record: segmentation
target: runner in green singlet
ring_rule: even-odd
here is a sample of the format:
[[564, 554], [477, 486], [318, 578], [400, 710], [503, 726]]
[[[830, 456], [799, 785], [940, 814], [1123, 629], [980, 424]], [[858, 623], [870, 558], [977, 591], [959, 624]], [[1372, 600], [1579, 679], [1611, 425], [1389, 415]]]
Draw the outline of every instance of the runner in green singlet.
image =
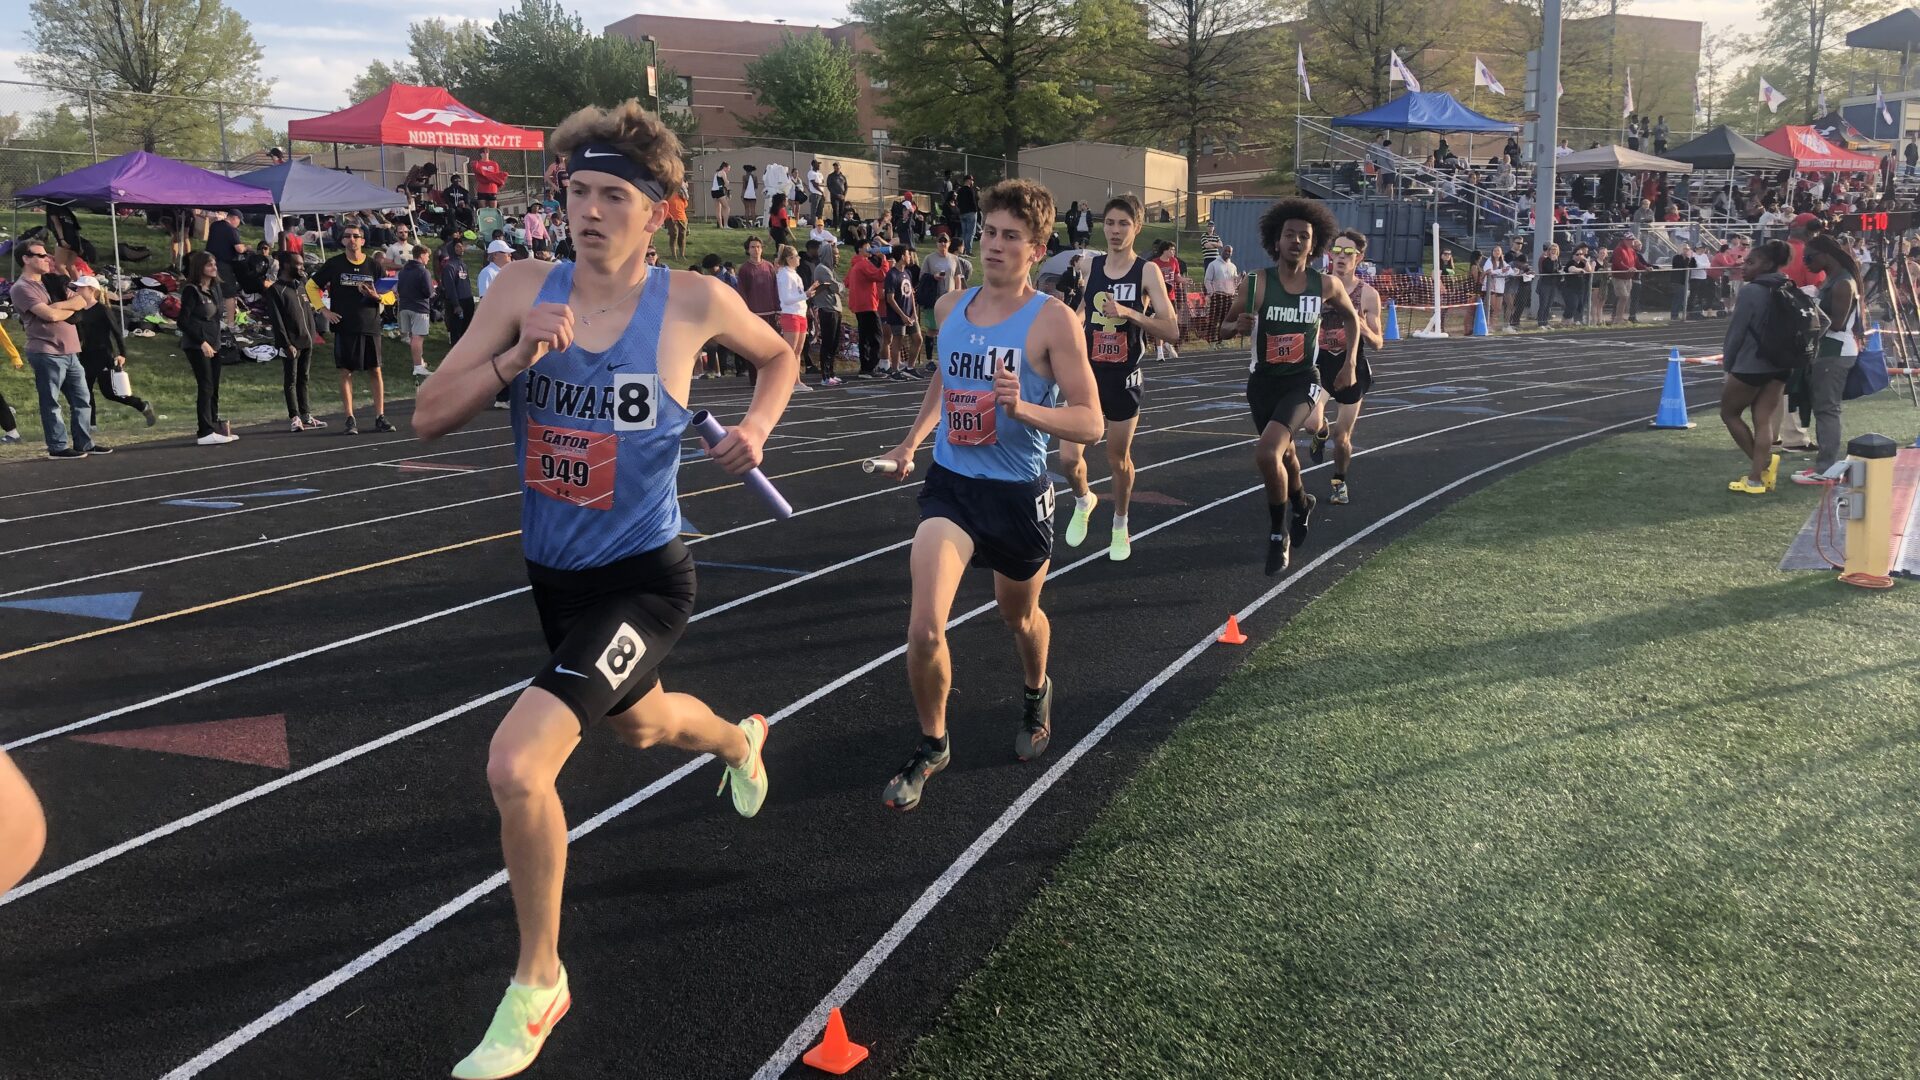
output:
[[[1254, 338], [1246, 393], [1259, 439], [1255, 457], [1265, 482], [1270, 521], [1265, 573], [1274, 576], [1289, 567], [1292, 547], [1304, 541], [1315, 500], [1305, 492], [1302, 469], [1295, 446], [1296, 434], [1319, 427], [1324, 391], [1314, 377], [1322, 309], [1341, 312], [1352, 326], [1359, 319], [1347, 290], [1338, 279], [1309, 270], [1309, 260], [1327, 249], [1339, 228], [1330, 211], [1319, 201], [1295, 198], [1280, 200], [1263, 215], [1260, 223], [1261, 241], [1276, 266], [1247, 276], [1242, 283], [1240, 329]], [[1335, 390], [1354, 382], [1356, 335], [1348, 335], [1344, 366], [1335, 378]]]

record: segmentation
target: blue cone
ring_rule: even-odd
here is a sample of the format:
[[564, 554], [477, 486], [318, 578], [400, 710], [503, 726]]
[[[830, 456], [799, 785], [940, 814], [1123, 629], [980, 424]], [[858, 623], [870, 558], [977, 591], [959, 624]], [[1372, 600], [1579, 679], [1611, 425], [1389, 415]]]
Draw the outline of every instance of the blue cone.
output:
[[1471, 331], [1471, 337], [1484, 337], [1488, 335], [1485, 305], [1483, 301], [1476, 301], [1474, 319]]
[[1402, 340], [1397, 318], [1397, 307], [1394, 302], [1389, 301], [1385, 318], [1383, 334], [1384, 341], [1397, 341]]
[[1682, 363], [1676, 348], [1668, 363], [1668, 368], [1656, 417], [1649, 427], [1656, 429], [1690, 429], [1696, 426], [1689, 418], [1684, 393], [1682, 377]]

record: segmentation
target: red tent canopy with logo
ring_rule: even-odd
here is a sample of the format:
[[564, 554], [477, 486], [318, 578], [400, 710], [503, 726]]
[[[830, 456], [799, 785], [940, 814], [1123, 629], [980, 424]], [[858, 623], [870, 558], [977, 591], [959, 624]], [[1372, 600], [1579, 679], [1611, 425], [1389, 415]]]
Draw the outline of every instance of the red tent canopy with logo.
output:
[[543, 133], [499, 123], [461, 104], [445, 88], [394, 84], [367, 100], [328, 115], [290, 121], [288, 135], [292, 141], [490, 150], [537, 151], [544, 148]]
[[1812, 127], [1787, 125], [1756, 141], [1762, 147], [1794, 157], [1797, 170], [1824, 172], [1871, 172], [1880, 166], [1876, 158], [1845, 149], [1829, 141]]

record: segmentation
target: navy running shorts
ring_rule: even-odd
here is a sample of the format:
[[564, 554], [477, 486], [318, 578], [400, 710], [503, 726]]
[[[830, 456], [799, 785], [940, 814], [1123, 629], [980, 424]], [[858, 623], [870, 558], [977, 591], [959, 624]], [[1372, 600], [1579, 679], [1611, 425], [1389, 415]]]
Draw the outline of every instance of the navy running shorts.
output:
[[676, 538], [662, 547], [600, 567], [568, 572], [527, 563], [532, 593], [551, 656], [531, 683], [565, 702], [585, 728], [599, 719], [624, 712], [658, 684], [658, 669], [684, 631], [694, 609], [696, 593], [695, 563], [682, 542]]
[[920, 519], [940, 518], [952, 521], [967, 533], [975, 547], [970, 563], [1019, 582], [1032, 578], [1050, 560], [1053, 537], [1054, 492], [1051, 480], [1044, 474], [1032, 481], [1013, 482], [976, 478], [958, 474], [936, 463], [931, 468], [919, 494]]
[[1137, 364], [1110, 364], [1098, 363], [1092, 365], [1101, 410], [1106, 420], [1112, 422], [1123, 422], [1136, 418], [1139, 413], [1144, 379], [1142, 371]]

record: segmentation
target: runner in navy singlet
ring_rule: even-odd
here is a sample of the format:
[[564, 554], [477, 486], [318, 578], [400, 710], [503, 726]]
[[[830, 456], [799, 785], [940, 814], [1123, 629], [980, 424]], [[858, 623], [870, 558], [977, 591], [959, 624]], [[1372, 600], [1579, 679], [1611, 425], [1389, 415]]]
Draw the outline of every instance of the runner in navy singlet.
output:
[[721, 758], [736, 811], [751, 818], [768, 791], [762, 752], [768, 726], [760, 716], [729, 724], [697, 697], [663, 691], [656, 672], [686, 626], [694, 601], [694, 564], [682, 543], [676, 479], [694, 356], [712, 339], [761, 371], [748, 412], [710, 455], [735, 476], [758, 465], [766, 436], [785, 408], [799, 365], [788, 344], [719, 280], [648, 265], [644, 257], [683, 178], [681, 146], [661, 121], [631, 100], [613, 109], [582, 108], [553, 132], [551, 145], [568, 163], [565, 191], [578, 263], [510, 263], [492, 283], [471, 327], [418, 393], [413, 426], [423, 439], [446, 435], [488, 407], [503, 386], [511, 391], [512, 424], [523, 483], [523, 541], [534, 600], [551, 654], [493, 734], [488, 768], [521, 939], [516, 972], [482, 1041], [452, 1072], [463, 1080], [510, 1076], [530, 1065], [571, 1000], [557, 945], [567, 827], [555, 779], [587, 727], [603, 720], [620, 739], [638, 748], [661, 744]]

